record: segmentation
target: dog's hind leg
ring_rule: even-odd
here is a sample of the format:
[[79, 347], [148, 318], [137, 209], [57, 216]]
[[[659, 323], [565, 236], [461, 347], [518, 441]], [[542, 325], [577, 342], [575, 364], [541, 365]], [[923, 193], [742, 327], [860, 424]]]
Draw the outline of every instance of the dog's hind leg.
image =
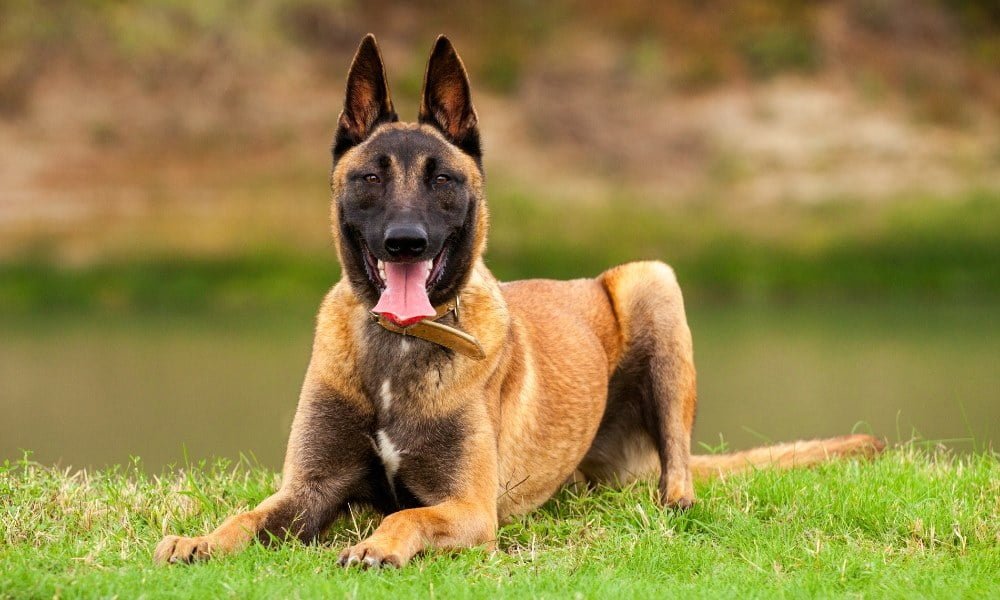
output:
[[[681, 292], [672, 270], [662, 262], [624, 264], [603, 274], [601, 279], [611, 299], [623, 338], [623, 352], [609, 385], [609, 401], [605, 416], [591, 449], [581, 465], [581, 470], [601, 480], [613, 476], [622, 481], [653, 470], [658, 461], [660, 501], [667, 506], [685, 508], [692, 504], [694, 496], [690, 465], [690, 444], [696, 406], [696, 380], [690, 331], [687, 324]], [[654, 448], [656, 461], [649, 451]]]

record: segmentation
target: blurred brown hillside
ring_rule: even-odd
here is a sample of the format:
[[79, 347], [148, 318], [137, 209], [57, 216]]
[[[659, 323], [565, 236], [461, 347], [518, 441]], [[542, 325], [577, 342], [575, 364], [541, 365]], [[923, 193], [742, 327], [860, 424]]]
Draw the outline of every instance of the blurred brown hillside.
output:
[[[451, 35], [470, 69], [494, 182], [510, 182], [551, 198], [597, 200], [623, 190], [647, 202], [812, 203], [843, 199], [879, 202], [917, 192], [947, 197], [969, 189], [1000, 190], [1000, 5], [989, 2], [913, 0], [644, 2], [369, 2], [289, 0], [239, 2], [66, 0], [0, 3], [0, 257], [21, 252], [55, 238], [87, 255], [85, 232], [124, 222], [127, 236], [174, 236], [209, 250], [236, 230], [247, 236], [256, 228], [282, 229], [291, 240], [325, 197], [326, 151], [342, 98], [343, 77], [361, 34], [375, 31], [385, 55], [400, 116], [414, 118], [425, 58], [436, 33]], [[312, 226], [306, 244], [323, 244], [323, 228]]]

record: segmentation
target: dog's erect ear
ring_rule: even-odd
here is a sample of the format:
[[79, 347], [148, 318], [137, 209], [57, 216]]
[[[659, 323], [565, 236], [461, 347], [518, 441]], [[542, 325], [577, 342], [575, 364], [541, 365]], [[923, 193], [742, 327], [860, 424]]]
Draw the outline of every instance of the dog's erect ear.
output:
[[356, 53], [348, 75], [344, 108], [338, 119], [338, 127], [333, 147], [333, 156], [335, 161], [349, 149], [365, 140], [378, 124], [397, 121], [398, 117], [393, 108], [383, 62], [374, 35], [368, 34], [363, 39]]
[[481, 150], [477, 116], [471, 100], [470, 83], [463, 64], [451, 43], [445, 36], [441, 35], [436, 41], [427, 66], [418, 118], [419, 122], [431, 125], [439, 129], [447, 139], [477, 160], [481, 161]]

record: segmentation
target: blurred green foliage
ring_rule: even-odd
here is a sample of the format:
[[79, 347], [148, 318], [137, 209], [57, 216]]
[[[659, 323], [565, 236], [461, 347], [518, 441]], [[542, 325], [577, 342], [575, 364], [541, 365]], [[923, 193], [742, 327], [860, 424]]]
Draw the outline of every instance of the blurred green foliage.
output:
[[[498, 93], [515, 93], [526, 76], [545, 75], [548, 66], [587, 61], [576, 56], [600, 33], [617, 42], [618, 61], [624, 73], [637, 80], [667, 81], [680, 91], [697, 91], [745, 76], [766, 78], [788, 72], [814, 74], [828, 65], [821, 11], [845, 6], [860, 49], [870, 59], [854, 74], [872, 98], [897, 90], [918, 101], [929, 120], [955, 120], [968, 86], [952, 76], [911, 66], [907, 43], [920, 50], [925, 30], [942, 31], [975, 58], [995, 69], [1000, 37], [1000, 12], [993, 4], [964, 0], [930, 0], [919, 3], [923, 21], [915, 21], [904, 0], [847, 0], [844, 4], [783, 0], [766, 3], [743, 0], [614, 3], [520, 0], [502, 5], [483, 1], [405, 4], [385, 1], [255, 0], [204, 3], [198, 0], [48, 0], [36, 2], [0, 0], [0, 117], [26, 110], [33, 86], [52, 64], [70, 65], [96, 81], [123, 75], [137, 78], [152, 92], [170, 85], [199, 86], [224, 70], [234, 82], [246, 70], [281, 71], [283, 58], [295, 53], [338, 64], [319, 70], [339, 79], [361, 32], [386, 30], [398, 47], [416, 57], [393, 77], [396, 94], [417, 96], [429, 39], [442, 30], [476, 42], [462, 51], [475, 79]], [[629, 196], [582, 207], [547, 201], [516, 186], [494, 185], [490, 196], [495, 217], [488, 262], [502, 278], [584, 276], [628, 260], [656, 258], [673, 263], [690, 297], [728, 299], [764, 299], [898, 295], [906, 297], [996, 299], [1000, 291], [1000, 200], [996, 191], [972, 193], [960, 199], [903, 199], [873, 206], [834, 202], [810, 209], [795, 206], [796, 226], [780, 235], [754, 233], [752, 221], [714, 214], [738, 209], [708, 202], [675, 208], [649, 206]], [[85, 308], [188, 309], [314, 303], [338, 275], [332, 256], [307, 256], [273, 248], [220, 258], [153, 257], [70, 268], [40, 256], [26, 256], [0, 266], [0, 308], [24, 311]], [[720, 156], [710, 167], [719, 182], [740, 178], [739, 157]], [[97, 146], [113, 145], [122, 133], [112, 122], [94, 122], [89, 135]]]
[[757, 77], [769, 77], [787, 71], [810, 72], [818, 70], [822, 59], [820, 47], [808, 30], [788, 25], [776, 25], [748, 34], [741, 43], [741, 52], [752, 74]]
[[[661, 259], [674, 266], [689, 301], [777, 302], [792, 300], [864, 300], [895, 299], [994, 302], [1000, 299], [1000, 197], [994, 192], [973, 193], [959, 200], [916, 199], [877, 210], [860, 211], [848, 204], [791, 210], [799, 214], [781, 235], [759, 234], [732, 225], [733, 217], [721, 218], [712, 204], [669, 209], [651, 207], [629, 198], [595, 206], [568, 207], [564, 204], [537, 201], [529, 193], [496, 189], [491, 200], [493, 223], [486, 263], [503, 280], [537, 277], [564, 278], [592, 276], [617, 263], [647, 259]], [[31, 256], [0, 265], [0, 309], [6, 312], [43, 312], [65, 310], [142, 310], [165, 311], [268, 309], [312, 310], [339, 275], [335, 257], [268, 250], [223, 258], [164, 258], [118, 259], [78, 269]]]

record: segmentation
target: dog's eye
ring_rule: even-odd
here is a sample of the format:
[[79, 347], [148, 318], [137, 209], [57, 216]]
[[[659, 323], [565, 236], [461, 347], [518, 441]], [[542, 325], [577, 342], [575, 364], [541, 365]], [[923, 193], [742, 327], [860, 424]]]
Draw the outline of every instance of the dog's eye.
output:
[[363, 176], [364, 182], [375, 184], [380, 183], [380, 179], [378, 175], [373, 173], [370, 173]]
[[442, 185], [451, 181], [451, 177], [445, 174], [438, 174], [434, 179], [435, 185]]

